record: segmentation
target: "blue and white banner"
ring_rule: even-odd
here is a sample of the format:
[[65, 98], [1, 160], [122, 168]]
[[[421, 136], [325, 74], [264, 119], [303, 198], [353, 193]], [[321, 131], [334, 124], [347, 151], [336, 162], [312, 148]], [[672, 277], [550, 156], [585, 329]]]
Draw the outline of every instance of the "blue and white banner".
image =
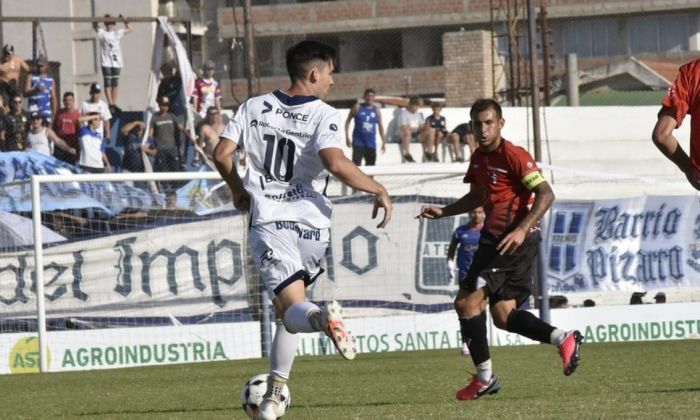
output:
[[549, 214], [549, 223], [545, 243], [545, 257], [550, 293], [570, 293], [615, 290], [647, 290], [662, 288], [691, 286], [700, 287], [700, 205], [696, 196], [645, 196], [633, 198], [589, 201], [556, 201]]
[[[49, 316], [108, 317], [181, 317], [243, 310], [257, 303], [258, 282], [251, 260], [247, 260], [245, 215], [236, 214], [133, 232], [120, 233], [91, 240], [70, 242], [44, 249], [44, 274], [47, 312]], [[666, 288], [700, 287], [700, 207], [696, 198], [675, 196], [593, 201], [560, 201], [551, 211], [543, 245], [550, 293], [565, 293]], [[454, 228], [466, 222], [466, 216], [422, 221], [414, 219], [423, 203], [445, 201], [423, 197], [395, 197], [394, 217], [387, 229], [377, 229], [371, 217], [371, 197], [338, 199], [334, 208], [330, 245], [323, 264], [326, 271], [309, 289], [309, 299], [316, 301], [339, 299], [353, 316], [396, 313], [405, 311], [430, 313], [450, 311], [458, 287], [455, 279], [449, 277], [446, 262], [447, 251]], [[32, 284], [33, 258], [30, 252], [0, 253], [0, 313], [7, 317], [32, 317], [36, 310], [36, 295]]]
[[[46, 183], [41, 186], [41, 211], [94, 208], [113, 215], [124, 209], [149, 209], [155, 203], [162, 204], [164, 201], [161, 196], [122, 183], [108, 182], [66, 182], [62, 183]], [[0, 152], [0, 210], [11, 212], [32, 212], [30, 178], [34, 175], [74, 174], [83, 173], [80, 169], [47, 155], [35, 152]]]

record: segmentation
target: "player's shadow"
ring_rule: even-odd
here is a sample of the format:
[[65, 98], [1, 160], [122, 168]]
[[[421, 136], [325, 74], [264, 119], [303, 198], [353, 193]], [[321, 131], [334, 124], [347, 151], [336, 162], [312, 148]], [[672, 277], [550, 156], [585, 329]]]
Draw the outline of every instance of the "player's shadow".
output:
[[638, 393], [674, 393], [695, 392], [700, 392], [700, 387], [690, 387], [686, 388], [669, 389], [655, 390], [646, 390], [638, 391]]
[[[230, 411], [236, 407], [227, 406], [227, 407], [195, 408], [176, 408], [155, 410], [141, 410], [137, 409], [129, 410], [120, 410], [98, 411], [84, 412], [75, 415], [79, 417], [95, 417], [104, 416], [123, 415], [146, 416], [150, 414], [187, 413], [196, 413], [200, 412], [204, 413], [209, 412], [225, 412], [223, 413], [232, 412]], [[203, 413], [201, 418], [207, 418]]]

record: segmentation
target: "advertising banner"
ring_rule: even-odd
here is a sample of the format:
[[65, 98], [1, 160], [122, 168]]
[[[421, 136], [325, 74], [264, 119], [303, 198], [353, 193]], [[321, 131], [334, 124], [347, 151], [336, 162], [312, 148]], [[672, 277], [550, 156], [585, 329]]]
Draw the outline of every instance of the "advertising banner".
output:
[[646, 196], [624, 199], [587, 201], [557, 201], [550, 211], [545, 245], [545, 257], [550, 293], [554, 294], [616, 290], [645, 291], [659, 288], [700, 287], [700, 205], [696, 196]]
[[[173, 225], [56, 245], [44, 250], [44, 272], [47, 313], [49, 317], [144, 317], [171, 316], [178, 317], [244, 310], [257, 301], [252, 283], [258, 284], [251, 260], [246, 259], [245, 215], [235, 215]], [[544, 256], [551, 294], [619, 290], [700, 287], [700, 206], [695, 197], [640, 197], [636, 198], [587, 202], [565, 201], [555, 203], [544, 229]], [[385, 229], [377, 229], [372, 219], [370, 197], [339, 200], [334, 209], [329, 249], [322, 264], [326, 270], [309, 288], [308, 298], [315, 301], [340, 300], [353, 316], [389, 315], [410, 312], [434, 313], [451, 310], [458, 280], [449, 276], [446, 261], [447, 251], [454, 229], [467, 222], [467, 215], [437, 220], [419, 220], [415, 218], [423, 202], [439, 202], [431, 197], [397, 197], [392, 223]], [[31, 251], [0, 253], [0, 309], [5, 317], [35, 317], [36, 301], [32, 277], [34, 259]]]

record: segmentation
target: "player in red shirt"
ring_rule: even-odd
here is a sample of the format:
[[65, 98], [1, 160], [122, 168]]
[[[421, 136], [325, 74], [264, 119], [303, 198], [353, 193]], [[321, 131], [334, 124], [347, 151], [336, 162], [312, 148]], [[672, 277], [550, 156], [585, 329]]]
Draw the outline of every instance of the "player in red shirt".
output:
[[[700, 190], [700, 59], [681, 65], [678, 76], [662, 102], [662, 107], [658, 114], [658, 119], [653, 131], [652, 138], [659, 150], [683, 172], [690, 183], [695, 189]], [[673, 135], [673, 130], [680, 127], [687, 113], [691, 115], [690, 148], [690, 158], [686, 153]]]
[[463, 335], [469, 338], [470, 355], [477, 370], [467, 387], [458, 391], [456, 397], [460, 400], [473, 400], [485, 395], [496, 393], [502, 387], [499, 379], [493, 374], [487, 338], [486, 317], [483, 303], [488, 298], [493, 320], [496, 327], [542, 342], [558, 346], [563, 362], [565, 376], [573, 373], [579, 362], [579, 347], [584, 338], [579, 331], [565, 332], [546, 323], [527, 311], [517, 309], [532, 294], [530, 289], [540, 238], [539, 222], [554, 201], [553, 191], [540, 172], [534, 160], [527, 151], [502, 138], [501, 130], [505, 122], [500, 105], [492, 99], [480, 99], [473, 104], [470, 113], [473, 131], [478, 147], [473, 153], [464, 181], [470, 184], [470, 191], [460, 199], [444, 207], [428, 205], [422, 207], [418, 218], [436, 219], [468, 212], [480, 206], [484, 206], [486, 217], [478, 248], [466, 276], [460, 280], [460, 286], [454, 305], [459, 318]]

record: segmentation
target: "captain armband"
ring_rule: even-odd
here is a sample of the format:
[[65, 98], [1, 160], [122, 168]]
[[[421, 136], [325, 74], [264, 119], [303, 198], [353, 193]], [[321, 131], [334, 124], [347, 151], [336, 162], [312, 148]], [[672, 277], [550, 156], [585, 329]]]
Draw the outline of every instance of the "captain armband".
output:
[[521, 179], [522, 184], [529, 190], [531, 190], [541, 183], [546, 181], [543, 175], [538, 171], [530, 173]]

